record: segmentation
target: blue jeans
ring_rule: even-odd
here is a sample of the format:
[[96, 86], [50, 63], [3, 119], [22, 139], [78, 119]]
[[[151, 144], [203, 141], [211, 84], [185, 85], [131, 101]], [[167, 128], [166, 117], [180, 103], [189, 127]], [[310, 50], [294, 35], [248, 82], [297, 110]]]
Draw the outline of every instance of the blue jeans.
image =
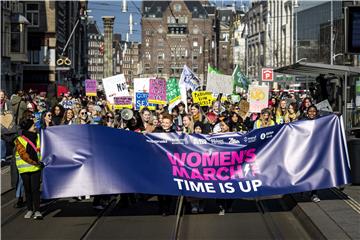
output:
[[24, 193], [24, 185], [21, 177], [19, 173], [18, 178], [18, 180], [16, 188], [16, 198], [18, 198], [23, 197]]
[[2, 138], [1, 140], [1, 161], [5, 160], [6, 158], [6, 143]]

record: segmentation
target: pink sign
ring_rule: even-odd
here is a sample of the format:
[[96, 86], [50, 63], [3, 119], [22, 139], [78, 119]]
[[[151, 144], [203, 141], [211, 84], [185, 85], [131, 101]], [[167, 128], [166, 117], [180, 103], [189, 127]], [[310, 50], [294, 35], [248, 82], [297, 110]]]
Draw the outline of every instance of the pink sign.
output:
[[149, 95], [148, 100], [149, 103], [158, 104], [165, 104], [167, 103], [166, 94], [166, 80], [164, 79], [150, 79]]
[[97, 94], [97, 81], [95, 80], [94, 80], [89, 79], [85, 80], [85, 86], [86, 96], [96, 96]]

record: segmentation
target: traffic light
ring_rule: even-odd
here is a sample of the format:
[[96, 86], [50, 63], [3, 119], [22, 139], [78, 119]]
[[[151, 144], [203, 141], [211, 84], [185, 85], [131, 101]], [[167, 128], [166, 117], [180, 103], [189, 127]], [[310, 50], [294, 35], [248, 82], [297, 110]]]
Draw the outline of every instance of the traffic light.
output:
[[350, 6], [346, 8], [345, 9], [345, 53], [350, 54], [359, 54], [360, 52], [360, 6]]

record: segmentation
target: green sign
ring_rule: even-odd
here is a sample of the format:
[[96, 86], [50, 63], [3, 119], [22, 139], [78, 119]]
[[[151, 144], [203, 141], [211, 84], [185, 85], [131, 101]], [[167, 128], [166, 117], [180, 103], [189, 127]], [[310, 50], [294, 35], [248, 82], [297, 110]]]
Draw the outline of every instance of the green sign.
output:
[[169, 103], [170, 104], [180, 99], [180, 91], [178, 83], [176, 78], [171, 78], [167, 80], [166, 89], [167, 100]]

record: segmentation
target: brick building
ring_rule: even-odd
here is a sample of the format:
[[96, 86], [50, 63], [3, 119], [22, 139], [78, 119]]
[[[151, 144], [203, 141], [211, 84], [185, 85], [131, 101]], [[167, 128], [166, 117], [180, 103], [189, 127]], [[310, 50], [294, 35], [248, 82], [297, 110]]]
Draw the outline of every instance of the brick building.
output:
[[214, 34], [215, 20], [215, 6], [208, 5], [207, 1], [144, 1], [142, 8], [143, 13], [142, 24], [142, 41], [141, 54], [142, 76], [159, 76], [167, 78], [171, 76], [179, 77], [185, 64], [191, 68], [200, 78], [206, 81], [207, 63], [214, 65], [215, 59], [215, 49], [216, 35]]

